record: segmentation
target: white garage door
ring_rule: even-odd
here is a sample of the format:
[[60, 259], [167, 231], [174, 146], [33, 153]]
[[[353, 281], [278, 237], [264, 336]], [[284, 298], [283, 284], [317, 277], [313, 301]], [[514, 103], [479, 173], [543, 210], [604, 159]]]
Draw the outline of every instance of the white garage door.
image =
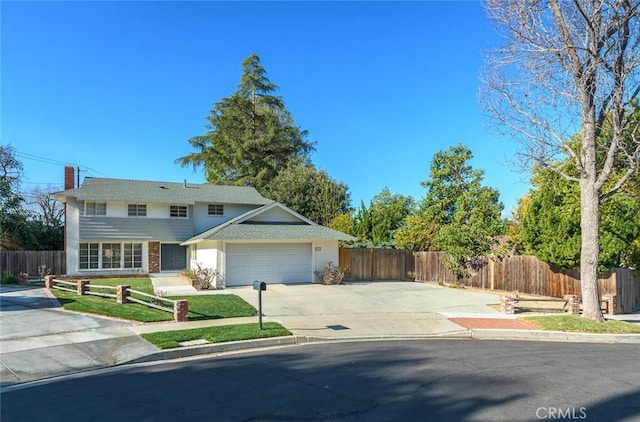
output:
[[268, 283], [300, 283], [312, 281], [312, 272], [311, 243], [288, 243], [286, 244], [228, 244], [226, 248], [226, 286], [232, 286], [251, 285], [254, 280], [264, 281]]

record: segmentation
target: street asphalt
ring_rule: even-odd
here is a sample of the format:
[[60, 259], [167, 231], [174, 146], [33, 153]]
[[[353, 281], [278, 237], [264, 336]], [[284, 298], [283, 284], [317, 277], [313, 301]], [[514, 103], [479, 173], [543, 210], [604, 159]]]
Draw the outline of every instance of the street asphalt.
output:
[[[186, 347], [162, 352], [141, 338], [142, 333], [251, 322], [257, 323], [257, 317], [219, 320], [144, 324], [65, 311], [47, 289], [39, 287], [0, 286], [0, 391], [13, 385], [133, 362], [160, 360], [254, 348], [321, 341], [345, 341], [387, 339], [446, 338], [503, 339], [615, 343], [640, 343], [640, 335], [606, 335], [548, 332], [538, 330], [468, 329], [452, 322], [448, 318], [490, 318], [513, 319], [516, 315], [504, 315], [494, 308], [500, 301], [498, 295], [442, 287], [431, 284], [393, 281], [357, 282], [334, 286], [313, 284], [291, 285], [270, 285], [262, 295], [264, 321], [277, 321], [294, 334], [288, 337]], [[249, 287], [230, 288], [223, 291], [198, 292], [176, 277], [152, 277], [153, 286], [169, 295], [200, 294], [237, 294], [258, 309], [258, 292]], [[614, 316], [618, 319], [640, 322], [640, 314]]]

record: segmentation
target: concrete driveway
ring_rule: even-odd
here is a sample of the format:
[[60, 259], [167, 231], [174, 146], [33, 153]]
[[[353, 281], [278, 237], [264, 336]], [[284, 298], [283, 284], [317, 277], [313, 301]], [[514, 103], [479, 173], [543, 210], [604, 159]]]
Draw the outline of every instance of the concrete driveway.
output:
[[[467, 291], [414, 282], [388, 281], [350, 282], [341, 285], [328, 286], [316, 284], [292, 285], [269, 285], [266, 292], [262, 292], [263, 313], [267, 319], [279, 321], [296, 335], [314, 338], [334, 338], [338, 337], [363, 338], [396, 336], [400, 337], [449, 335], [466, 331], [446, 318], [451, 317], [514, 317], [502, 314], [490, 306], [500, 303], [497, 295]], [[226, 289], [242, 298], [258, 308], [258, 292], [249, 287], [237, 287]]]
[[40, 379], [47, 377], [113, 365], [147, 355], [157, 350], [127, 328], [135, 323], [63, 311], [57, 300], [50, 297], [44, 288], [0, 286], [0, 383], [4, 385]]

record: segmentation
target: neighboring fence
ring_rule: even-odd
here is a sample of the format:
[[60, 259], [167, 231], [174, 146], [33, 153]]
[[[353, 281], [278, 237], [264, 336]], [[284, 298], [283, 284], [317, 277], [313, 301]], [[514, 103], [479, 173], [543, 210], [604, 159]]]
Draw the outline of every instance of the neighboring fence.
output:
[[[115, 298], [118, 304], [137, 303], [149, 307], [172, 313], [176, 322], [188, 321], [188, 300], [173, 300], [149, 294], [136, 290], [132, 289], [127, 285], [122, 285], [114, 286], [91, 284], [89, 280], [82, 280], [68, 281], [56, 279], [52, 276], [45, 276], [45, 287], [49, 289], [57, 289], [75, 293], [79, 295], [92, 295], [110, 298]], [[160, 303], [168, 303], [170, 307], [161, 305]], [[114, 292], [112, 293], [105, 292], [105, 290]], [[139, 297], [131, 295], [134, 294]], [[143, 299], [148, 298], [148, 300]]]
[[52, 274], [66, 274], [66, 255], [65, 251], [0, 251], [0, 272], [6, 271], [13, 275], [17, 275], [22, 272], [26, 272], [31, 276], [39, 276], [39, 266], [44, 265], [52, 269]]
[[410, 275], [414, 272], [414, 259], [412, 251], [391, 249], [355, 248], [339, 248], [339, 261], [338, 266], [347, 270], [345, 280], [404, 280], [411, 279]]
[[[472, 287], [509, 291], [517, 291], [521, 293], [552, 297], [562, 298], [566, 295], [582, 296], [578, 269], [566, 271], [543, 262], [532, 256], [519, 256], [509, 257], [499, 260], [489, 260], [486, 265], [474, 272], [468, 277], [458, 280], [446, 267], [446, 254], [441, 252], [419, 252], [415, 254], [416, 281], [432, 281], [448, 283], [460, 282], [464, 285]], [[640, 309], [640, 279], [634, 279], [634, 271], [627, 269], [615, 269], [606, 274], [601, 274], [598, 280], [598, 287], [601, 300], [613, 300], [615, 313], [628, 313]]]

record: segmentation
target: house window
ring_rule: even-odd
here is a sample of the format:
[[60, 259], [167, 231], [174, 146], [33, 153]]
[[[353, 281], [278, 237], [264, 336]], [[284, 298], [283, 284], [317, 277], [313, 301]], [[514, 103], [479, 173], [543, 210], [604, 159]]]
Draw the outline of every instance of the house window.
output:
[[106, 215], [106, 203], [94, 202], [85, 202], [85, 215]]
[[79, 243], [79, 269], [83, 270], [92, 269], [111, 269], [134, 268], [142, 268], [142, 243]]
[[124, 268], [142, 268], [142, 244], [138, 243], [125, 243], [123, 246], [123, 254]]
[[190, 252], [191, 260], [193, 261], [197, 261], [197, 246], [196, 244], [192, 244], [190, 247]]
[[106, 269], [121, 268], [121, 244], [117, 243], [102, 243], [102, 268]]
[[224, 215], [224, 208], [222, 204], [208, 204], [208, 215], [213, 216], [220, 216]]
[[79, 269], [95, 269], [99, 268], [99, 243], [80, 243], [79, 248]]
[[170, 217], [185, 218], [188, 216], [187, 213], [187, 206], [183, 206], [174, 205], [170, 206]]
[[146, 204], [128, 204], [128, 216], [134, 216], [143, 217], [147, 215], [147, 209]]

